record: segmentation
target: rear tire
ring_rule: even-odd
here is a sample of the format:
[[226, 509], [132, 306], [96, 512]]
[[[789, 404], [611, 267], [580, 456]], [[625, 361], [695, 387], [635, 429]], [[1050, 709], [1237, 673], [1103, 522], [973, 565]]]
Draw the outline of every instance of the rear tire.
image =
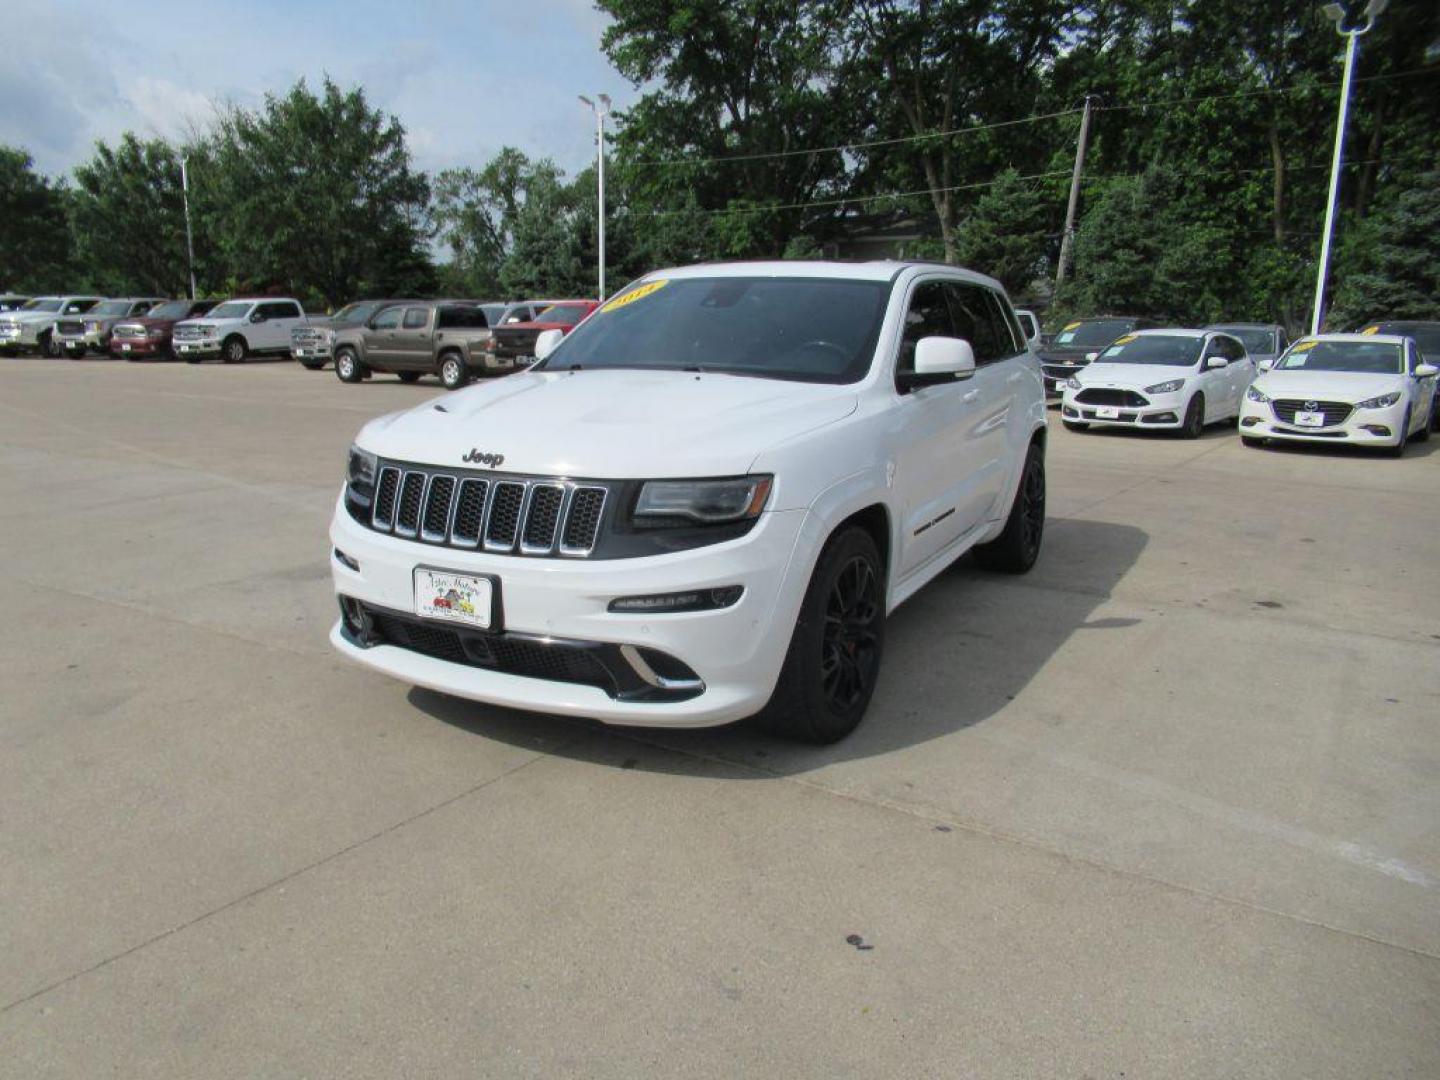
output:
[[996, 540], [976, 546], [974, 550], [976, 561], [985, 569], [1016, 574], [1028, 572], [1037, 561], [1043, 537], [1045, 517], [1046, 486], [1043, 449], [1033, 442], [1027, 452], [1019, 484], [1003, 531]]
[[758, 725], [779, 736], [818, 745], [834, 743], [854, 730], [862, 720], [875, 688], [883, 652], [885, 612], [885, 572], [875, 542], [866, 530], [854, 525], [832, 536], [823, 549], [805, 594], [777, 684], [767, 705], [754, 719]]
[[1188, 406], [1180, 433], [1181, 437], [1187, 439], [1198, 439], [1203, 435], [1204, 427], [1204, 398], [1202, 393], [1196, 393], [1192, 398]]
[[439, 374], [442, 385], [448, 390], [457, 390], [464, 386], [469, 380], [469, 374], [463, 359], [458, 353], [449, 352], [441, 355], [439, 367]]
[[364, 377], [364, 369], [355, 352], [349, 348], [343, 348], [335, 352], [335, 372], [338, 379], [345, 383], [359, 383]]

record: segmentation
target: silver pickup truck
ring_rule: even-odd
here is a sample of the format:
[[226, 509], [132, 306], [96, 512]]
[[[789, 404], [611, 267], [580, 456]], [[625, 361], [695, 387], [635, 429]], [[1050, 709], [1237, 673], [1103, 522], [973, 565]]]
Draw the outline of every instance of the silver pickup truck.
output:
[[405, 301], [384, 307], [363, 324], [336, 332], [332, 345], [336, 375], [342, 382], [355, 383], [376, 372], [394, 373], [404, 382], [415, 382], [423, 375], [436, 374], [447, 389], [458, 389], [468, 382], [474, 372], [484, 371], [493, 336], [482, 305], [472, 301], [438, 300], [434, 301]]

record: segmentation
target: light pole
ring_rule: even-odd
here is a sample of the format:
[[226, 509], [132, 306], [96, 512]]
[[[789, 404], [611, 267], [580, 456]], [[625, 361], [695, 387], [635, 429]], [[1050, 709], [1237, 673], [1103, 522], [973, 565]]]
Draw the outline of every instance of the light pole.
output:
[[598, 222], [598, 300], [605, 300], [605, 226], [604, 161], [604, 119], [611, 109], [611, 98], [604, 93], [597, 95], [599, 104], [584, 95], [579, 95], [579, 100], [593, 110], [596, 119], [597, 133]]
[[1348, 114], [1353, 68], [1358, 49], [1358, 38], [1373, 29], [1375, 20], [1387, 6], [1389, 0], [1368, 0], [1361, 16], [1363, 22], [1353, 22], [1347, 8], [1340, 3], [1328, 3], [1321, 9], [1337, 30], [1347, 40], [1325, 221], [1312, 315], [1311, 334], [1320, 333], [1324, 312], [1324, 296], [1329, 264], [1343, 155], [1343, 146]]
[[190, 283], [190, 298], [193, 302], [197, 297], [194, 268], [193, 243], [190, 214], [188, 203], [188, 183], [187, 158], [182, 157], [181, 161], [182, 183], [182, 192], [186, 229], [188, 262]]

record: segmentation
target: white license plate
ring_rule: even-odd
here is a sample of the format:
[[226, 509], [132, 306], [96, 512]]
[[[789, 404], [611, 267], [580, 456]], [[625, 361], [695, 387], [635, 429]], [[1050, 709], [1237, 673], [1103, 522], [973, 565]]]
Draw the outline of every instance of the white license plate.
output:
[[1116, 419], [1120, 416], [1120, 411], [1119, 407], [1114, 407], [1100, 406], [1095, 409], [1097, 419]]
[[1323, 412], [1298, 411], [1295, 415], [1295, 421], [1298, 426], [1313, 427], [1317, 427], [1324, 426], [1325, 420]]
[[413, 572], [414, 608], [416, 615], [427, 618], [464, 624], [483, 629], [491, 628], [494, 583], [491, 578], [416, 567]]
[[121, 348], [123, 352], [127, 352], [131, 351], [132, 346], [129, 344], [122, 344]]
[[181, 345], [179, 350], [183, 353], [187, 353], [192, 351], [194, 347], [187, 345]]

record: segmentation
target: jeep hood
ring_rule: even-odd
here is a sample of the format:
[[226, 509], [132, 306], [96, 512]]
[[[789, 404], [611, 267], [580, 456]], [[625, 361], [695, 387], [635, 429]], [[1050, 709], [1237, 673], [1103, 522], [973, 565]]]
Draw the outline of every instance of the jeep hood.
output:
[[838, 421], [854, 411], [859, 401], [851, 388], [748, 377], [668, 371], [611, 370], [570, 372], [527, 372], [476, 385], [409, 410], [372, 420], [358, 436], [360, 446], [385, 458], [464, 468], [461, 458], [471, 450], [504, 456], [500, 471], [604, 479], [739, 475], [747, 472], [760, 453], [775, 444]]

